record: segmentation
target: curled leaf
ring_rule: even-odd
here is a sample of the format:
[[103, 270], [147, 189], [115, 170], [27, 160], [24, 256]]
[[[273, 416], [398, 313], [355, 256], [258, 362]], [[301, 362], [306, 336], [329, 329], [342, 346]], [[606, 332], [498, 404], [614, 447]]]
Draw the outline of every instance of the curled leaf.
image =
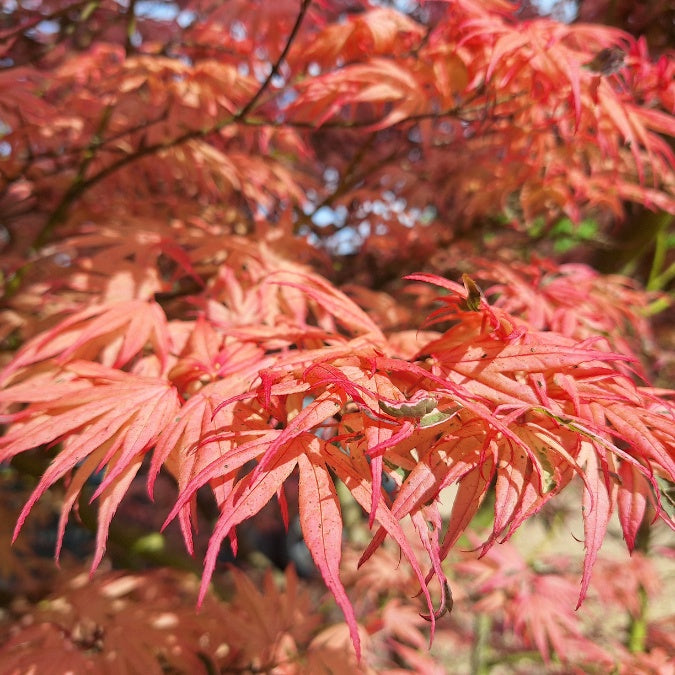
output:
[[378, 401], [379, 408], [394, 418], [411, 418], [420, 419], [437, 408], [438, 400], [433, 396], [423, 394], [419, 400], [414, 401], [414, 397], [408, 400], [397, 403], [386, 402], [382, 400]]

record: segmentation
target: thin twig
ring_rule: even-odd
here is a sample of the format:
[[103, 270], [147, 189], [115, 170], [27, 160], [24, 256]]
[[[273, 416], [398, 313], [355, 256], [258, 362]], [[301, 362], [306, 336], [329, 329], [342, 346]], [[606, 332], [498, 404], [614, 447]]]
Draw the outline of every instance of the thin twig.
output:
[[74, 200], [86, 189], [87, 183], [85, 175], [101, 144], [103, 135], [109, 123], [113, 109], [113, 105], [108, 105], [104, 110], [96, 130], [85, 152], [76, 176], [54, 211], [34, 240], [32, 248], [36, 251], [47, 243], [55, 227], [65, 220], [67, 211]]
[[268, 75], [254, 96], [234, 117], [235, 121], [242, 119], [251, 111], [267, 88], [272, 80], [279, 72], [281, 65], [285, 59], [299, 31], [312, 0], [302, 0], [302, 4], [294, 25], [282, 51], [273, 65]]

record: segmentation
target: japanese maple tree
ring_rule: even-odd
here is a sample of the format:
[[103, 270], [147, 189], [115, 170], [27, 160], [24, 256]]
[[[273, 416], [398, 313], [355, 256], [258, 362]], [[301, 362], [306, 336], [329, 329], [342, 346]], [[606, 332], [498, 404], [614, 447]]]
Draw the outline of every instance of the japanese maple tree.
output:
[[[140, 476], [152, 498], [158, 477], [170, 474], [178, 488], [174, 506], [161, 516], [178, 522], [189, 553], [198, 523], [198, 497], [208, 488], [218, 506], [205, 556], [199, 602], [203, 602], [225, 540], [236, 555], [241, 527], [275, 499], [287, 528], [296, 502], [304, 543], [344, 616], [357, 656], [364, 637], [341, 570], [347, 501], [358, 503], [371, 530], [357, 562], [360, 566], [393, 541], [409, 565], [431, 633], [454, 602], [446, 562], [486, 501], [493, 505], [489, 531], [477, 542], [484, 569], [510, 550], [501, 546], [529, 519], [579, 486], [585, 555], [576, 604], [582, 604], [613, 511], [631, 552], [642, 529], [656, 519], [673, 529], [667, 485], [675, 480], [675, 408], [665, 380], [654, 382], [660, 353], [647, 314], [665, 305], [673, 271], [671, 222], [675, 209], [675, 63], [670, 52], [650, 56], [647, 41], [613, 27], [525, 17], [507, 0], [394, 3], [294, 0], [263, 2], [47, 0], [7, 4], [0, 15], [0, 202], [2, 210], [2, 334], [6, 353], [0, 373], [0, 461], [16, 461], [35, 450], [50, 459], [16, 522], [15, 539], [40, 498], [62, 479], [65, 485], [58, 526], [57, 558], [70, 514], [88, 499], [99, 504], [93, 570], [102, 562], [115, 512]], [[505, 583], [507, 624], [526, 634], [544, 658], [567, 651], [558, 624], [570, 626], [562, 606], [540, 626], [523, 594]], [[631, 262], [635, 278], [600, 272], [623, 221], [645, 234]], [[414, 665], [420, 618], [393, 604], [388, 627], [404, 620], [413, 647], [394, 641], [401, 657]], [[522, 575], [551, 604], [566, 602], [571, 581]], [[560, 222], [582, 258], [560, 255]], [[254, 604], [262, 601], [237, 573], [238, 592]], [[313, 668], [324, 658], [314, 642]]]

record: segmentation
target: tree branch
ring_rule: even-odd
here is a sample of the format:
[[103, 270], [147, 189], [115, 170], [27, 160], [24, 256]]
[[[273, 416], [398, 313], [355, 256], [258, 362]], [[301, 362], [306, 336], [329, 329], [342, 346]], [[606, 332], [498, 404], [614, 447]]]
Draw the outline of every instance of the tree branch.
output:
[[256, 93], [251, 99], [234, 117], [234, 121], [245, 118], [256, 104], [269, 85], [274, 76], [278, 74], [282, 63], [285, 59], [298, 33], [312, 0], [302, 0], [302, 4], [294, 25], [282, 51], [273, 65], [268, 75]]

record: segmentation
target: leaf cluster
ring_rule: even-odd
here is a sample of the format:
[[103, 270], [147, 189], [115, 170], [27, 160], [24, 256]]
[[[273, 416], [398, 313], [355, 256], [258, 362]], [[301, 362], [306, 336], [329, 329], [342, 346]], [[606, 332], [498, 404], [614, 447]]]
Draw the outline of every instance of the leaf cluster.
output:
[[[675, 212], [673, 154], [675, 95], [673, 58], [650, 59], [645, 41], [612, 28], [519, 18], [504, 0], [461, 0], [406, 14], [385, 6], [345, 12], [342, 2], [274, 2], [253, 13], [246, 1], [178, 3], [171, 18], [159, 19], [138, 3], [98, 2], [50, 2], [2, 12], [0, 91], [0, 198], [6, 217], [2, 280], [6, 293], [1, 334], [8, 348], [0, 373], [0, 461], [7, 462], [36, 450], [54, 455], [17, 520], [14, 539], [37, 502], [59, 481], [67, 483], [58, 526], [57, 557], [70, 515], [91, 486], [99, 509], [93, 569], [104, 557], [110, 523], [133, 482], [142, 476], [151, 497], [160, 471], [171, 475], [178, 495], [166, 521], [177, 520], [189, 552], [194, 551], [198, 493], [211, 492], [217, 508], [198, 599], [204, 603], [225, 540], [237, 552], [239, 527], [276, 499], [286, 526], [296, 481], [300, 526], [312, 559], [344, 615], [357, 655], [363, 640], [341, 570], [346, 492], [364, 513], [372, 532], [357, 561], [362, 566], [390, 539], [410, 566], [431, 630], [453, 603], [444, 562], [487, 499], [494, 499], [491, 529], [479, 546], [485, 556], [572, 484], [581, 483], [585, 555], [578, 604], [583, 600], [613, 511], [631, 551], [646, 519], [674, 526], [661, 485], [675, 480], [673, 392], [646, 385], [649, 368], [637, 363], [651, 339], [644, 313], [652, 298], [625, 278], [604, 276], [583, 265], [477, 257], [482, 222], [507, 215], [511, 229], [603, 212], [603, 234], [630, 202], [666, 214]], [[407, 303], [355, 278], [343, 290], [329, 280], [348, 252], [400, 278], [399, 260], [425, 261], [467, 250], [462, 284], [425, 270], [408, 276]], [[545, 623], [510, 617], [542, 653], [564, 619], [559, 611]], [[551, 579], [539, 589], [547, 597], [570, 588]], [[238, 577], [251, 612], [258, 605], [254, 590]], [[456, 489], [449, 513], [441, 515], [442, 493]]]

